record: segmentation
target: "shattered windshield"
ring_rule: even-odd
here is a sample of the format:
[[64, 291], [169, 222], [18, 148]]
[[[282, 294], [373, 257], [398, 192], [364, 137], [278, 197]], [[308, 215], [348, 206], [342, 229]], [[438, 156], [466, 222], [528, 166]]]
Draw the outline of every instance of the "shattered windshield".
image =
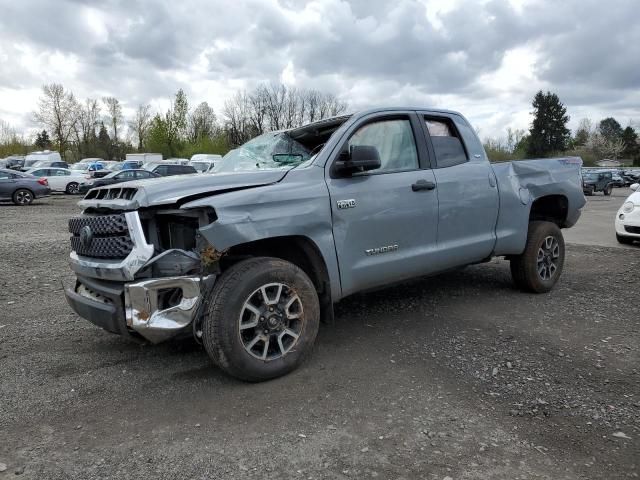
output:
[[229, 152], [211, 171], [213, 173], [249, 171], [279, 169], [291, 169], [309, 160], [311, 156], [310, 150], [292, 138], [284, 132], [270, 132], [257, 137], [244, 144], [236, 149]]

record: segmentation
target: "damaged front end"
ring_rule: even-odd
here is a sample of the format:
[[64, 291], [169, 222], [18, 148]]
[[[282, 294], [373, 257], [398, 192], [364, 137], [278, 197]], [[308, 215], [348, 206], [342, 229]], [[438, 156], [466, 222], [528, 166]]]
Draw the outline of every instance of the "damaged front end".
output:
[[204, 311], [202, 299], [212, 286], [219, 271], [219, 262], [222, 255], [200, 235], [199, 229], [216, 221], [215, 211], [209, 208], [186, 210], [175, 208], [150, 208], [124, 212], [88, 207], [81, 216], [69, 220], [72, 248], [70, 264], [77, 277], [76, 286], [65, 291], [68, 304], [82, 317], [108, 331], [124, 335], [140, 336], [152, 342], [157, 343], [182, 334], [190, 333]]

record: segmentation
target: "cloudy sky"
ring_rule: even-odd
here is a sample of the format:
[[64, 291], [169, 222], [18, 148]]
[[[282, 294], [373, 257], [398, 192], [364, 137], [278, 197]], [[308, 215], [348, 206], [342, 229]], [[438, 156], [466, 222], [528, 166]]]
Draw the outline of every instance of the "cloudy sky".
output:
[[42, 84], [56, 82], [72, 90], [78, 98], [116, 96], [124, 103], [126, 115], [141, 103], [150, 103], [154, 109], [165, 109], [176, 90], [183, 87], [192, 105], [207, 100], [220, 115], [223, 102], [237, 90], [272, 81], [332, 92], [350, 104], [350, 110], [379, 105], [413, 105], [442, 107], [462, 111], [480, 131], [481, 137], [502, 135], [506, 127], [528, 128], [531, 97], [540, 89], [555, 91], [568, 108], [573, 128], [583, 116], [595, 120], [614, 115], [624, 127], [632, 120], [640, 123], [640, 2], [636, 0], [351, 0], [157, 0], [100, 0], [0, 0], [0, 118], [25, 131], [36, 127], [32, 119]]

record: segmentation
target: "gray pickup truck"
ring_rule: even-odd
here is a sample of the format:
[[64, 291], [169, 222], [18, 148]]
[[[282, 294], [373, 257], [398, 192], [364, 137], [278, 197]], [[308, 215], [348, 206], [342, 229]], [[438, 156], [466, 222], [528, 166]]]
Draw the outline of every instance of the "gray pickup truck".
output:
[[562, 158], [490, 164], [479, 139], [463, 116], [452, 111], [403, 108], [371, 110], [326, 120], [288, 130], [263, 134], [231, 152], [208, 174], [164, 178], [93, 188], [80, 203], [83, 215], [69, 220], [72, 250], [69, 261], [78, 281], [64, 292], [69, 304], [80, 316], [110, 332], [155, 342], [190, 334], [203, 344], [213, 361], [226, 372], [243, 380], [258, 381], [279, 376], [294, 370], [312, 350], [321, 319], [332, 319], [334, 303], [353, 293], [488, 260], [497, 255], [509, 259], [514, 283], [523, 290], [540, 293], [549, 291], [561, 275], [566, 250], [561, 230], [575, 225], [584, 204], [579, 158]]

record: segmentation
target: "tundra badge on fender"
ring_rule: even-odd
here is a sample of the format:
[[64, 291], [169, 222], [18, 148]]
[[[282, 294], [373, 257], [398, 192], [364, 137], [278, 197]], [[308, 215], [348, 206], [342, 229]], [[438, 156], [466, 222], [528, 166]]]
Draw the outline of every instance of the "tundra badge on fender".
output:
[[342, 209], [355, 208], [356, 204], [355, 199], [348, 199], [346, 200], [338, 200], [337, 203], [337, 207], [338, 209]]

